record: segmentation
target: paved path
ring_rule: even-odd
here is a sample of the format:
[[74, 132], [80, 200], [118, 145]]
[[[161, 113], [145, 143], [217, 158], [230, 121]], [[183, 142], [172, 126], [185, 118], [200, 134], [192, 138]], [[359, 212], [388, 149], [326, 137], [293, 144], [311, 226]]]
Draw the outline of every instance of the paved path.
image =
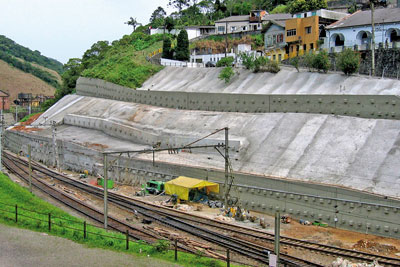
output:
[[0, 224], [0, 267], [6, 267], [49, 266], [55, 266], [59, 267], [64, 266], [72, 267], [79, 266], [94, 266], [98, 267], [107, 266], [133, 266], [137, 267], [158, 266], [179, 266], [161, 260], [143, 257], [136, 257], [128, 254], [115, 252], [101, 249], [88, 248], [83, 245], [70, 241], [70, 240], [45, 234], [7, 226]]

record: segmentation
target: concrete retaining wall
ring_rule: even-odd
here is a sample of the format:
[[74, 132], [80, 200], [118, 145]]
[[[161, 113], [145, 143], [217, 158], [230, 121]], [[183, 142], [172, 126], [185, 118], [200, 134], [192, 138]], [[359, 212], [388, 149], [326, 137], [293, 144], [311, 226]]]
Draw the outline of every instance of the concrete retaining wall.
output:
[[[105, 119], [71, 114], [66, 114], [62, 123], [69, 125], [92, 129], [101, 131], [111, 136], [122, 139], [141, 144], [156, 144], [159, 142], [165, 144], [169, 144], [170, 147], [179, 147], [184, 146], [195, 141], [197, 139], [175, 135], [174, 136], [168, 135], [160, 131], [160, 134], [155, 134], [152, 132], [131, 126], [126, 125]], [[195, 143], [199, 146], [204, 145], [213, 145], [226, 142], [222, 139], [208, 138]], [[241, 142], [236, 140], [230, 140], [230, 150], [234, 151], [240, 149]]]
[[80, 77], [78, 80], [76, 90], [78, 95], [95, 97], [130, 102], [177, 109], [231, 112], [256, 113], [303, 113], [326, 114], [340, 115], [366, 118], [389, 119], [400, 119], [400, 97], [393, 95], [318, 95], [314, 94], [310, 95], [298, 94], [294, 95], [288, 94], [280, 95], [250, 94], [199, 93], [194, 92], [154, 91], [135, 90], [130, 88], [124, 87], [100, 80]]
[[[338, 219], [336, 227], [361, 232], [396, 238], [400, 238], [399, 216], [400, 212], [400, 201], [358, 191], [309, 183], [299, 182], [241, 173], [235, 173], [235, 185], [231, 192], [233, 197], [239, 197], [240, 203], [246, 208], [271, 214], [277, 211], [291, 214], [296, 219], [319, 220], [328, 222], [330, 226], [335, 226], [334, 217]], [[110, 162], [116, 160], [110, 167], [109, 177], [118, 182], [138, 185], [149, 179], [169, 180], [177, 175], [184, 175], [217, 182], [223, 185], [224, 179], [224, 172], [213, 169], [208, 169], [158, 162], [153, 166], [151, 161], [122, 157], [109, 157]], [[60, 156], [61, 168], [76, 171], [88, 170], [93, 174], [103, 174], [101, 152], [84, 147], [73, 143], [57, 141], [58, 149]], [[6, 131], [5, 138], [7, 148], [15, 152], [23, 151], [26, 155], [28, 142], [32, 145], [32, 159], [48, 164], [53, 164], [53, 149], [50, 138], [41, 137], [14, 131]]]

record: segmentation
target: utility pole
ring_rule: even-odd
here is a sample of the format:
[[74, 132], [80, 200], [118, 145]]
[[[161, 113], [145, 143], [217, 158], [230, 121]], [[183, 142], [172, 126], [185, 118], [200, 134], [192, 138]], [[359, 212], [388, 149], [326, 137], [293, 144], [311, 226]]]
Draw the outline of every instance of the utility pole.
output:
[[29, 190], [32, 194], [32, 172], [31, 157], [31, 144], [28, 144], [28, 151], [29, 173]]
[[277, 258], [277, 265], [275, 266], [279, 266], [280, 250], [280, 214], [281, 213], [277, 212], [275, 214], [275, 233], [274, 248], [274, 252]]
[[228, 127], [225, 127], [225, 156], [224, 154], [225, 162], [225, 197], [224, 199], [225, 205], [226, 208], [228, 203], [229, 188], [229, 184], [228, 186], [229, 180], [229, 131], [228, 133], [229, 129]]
[[370, 0], [371, 11], [371, 15], [372, 33], [372, 40], [371, 55], [372, 59], [371, 60], [371, 76], [375, 76], [375, 31], [374, 14], [374, 0]]
[[228, 41], [228, 22], [226, 19], [226, 25], [225, 30], [226, 28], [225, 43], [225, 47], [226, 45], [225, 50], [225, 58], [227, 57]]
[[107, 216], [108, 211], [107, 194], [108, 194], [107, 189], [107, 179], [108, 175], [107, 166], [107, 154], [103, 154], [103, 159], [104, 177], [103, 185], [104, 191], [104, 228], [107, 229]]
[[52, 128], [52, 137], [54, 152], [54, 166], [56, 166], [58, 171], [60, 171], [60, 167], [59, 158], [58, 149], [56, 139], [56, 122], [54, 121], [53, 120], [51, 124]]

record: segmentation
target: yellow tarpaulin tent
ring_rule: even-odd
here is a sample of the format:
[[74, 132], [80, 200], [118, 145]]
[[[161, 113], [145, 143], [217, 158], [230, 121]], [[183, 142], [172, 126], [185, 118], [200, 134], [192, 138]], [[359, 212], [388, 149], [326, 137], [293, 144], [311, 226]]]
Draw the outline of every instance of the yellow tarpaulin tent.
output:
[[186, 177], [184, 176], [179, 176], [179, 177], [175, 179], [165, 183], [165, 193], [171, 195], [175, 194], [179, 197], [177, 198], [184, 200], [188, 200], [190, 190], [195, 188], [202, 189], [205, 187], [208, 195], [210, 192], [219, 193], [219, 184], [198, 179]]

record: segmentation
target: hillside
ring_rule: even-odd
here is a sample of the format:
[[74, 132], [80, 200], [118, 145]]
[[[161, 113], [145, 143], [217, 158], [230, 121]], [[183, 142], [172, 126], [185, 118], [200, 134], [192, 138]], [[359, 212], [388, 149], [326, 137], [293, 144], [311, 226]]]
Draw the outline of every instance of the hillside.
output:
[[[98, 57], [96, 53], [91, 53], [92, 51], [88, 50], [83, 57], [82, 63], [83, 67], [89, 63], [90, 67], [82, 71], [82, 76], [101, 79], [121, 85], [133, 88], [139, 87], [150, 77], [162, 69], [162, 67], [157, 65], [151, 64], [146, 58], [151, 53], [158, 50], [162, 47], [162, 35], [146, 35], [142, 33], [133, 33], [130, 35], [125, 35], [120, 41], [114, 41], [112, 45], [104, 48], [100, 58], [96, 58]], [[94, 64], [90, 64], [94, 61]]]
[[0, 35], [0, 51], [4, 52], [14, 57], [23, 59], [27, 62], [32, 63], [36, 63], [36, 64], [53, 70], [61, 74], [63, 71], [63, 64], [60, 62], [54, 59], [43, 56], [40, 52], [36, 50], [34, 51], [30, 50], [30, 49], [20, 45], [5, 36]]
[[12, 101], [17, 98], [17, 94], [22, 92], [27, 93], [31, 93], [34, 95], [38, 94], [42, 94], [48, 96], [54, 96], [55, 88], [51, 86], [47, 83], [36, 77], [31, 74], [26, 73], [22, 71], [11, 66], [4, 61], [0, 60], [0, 90], [4, 91], [10, 94], [10, 100]]

